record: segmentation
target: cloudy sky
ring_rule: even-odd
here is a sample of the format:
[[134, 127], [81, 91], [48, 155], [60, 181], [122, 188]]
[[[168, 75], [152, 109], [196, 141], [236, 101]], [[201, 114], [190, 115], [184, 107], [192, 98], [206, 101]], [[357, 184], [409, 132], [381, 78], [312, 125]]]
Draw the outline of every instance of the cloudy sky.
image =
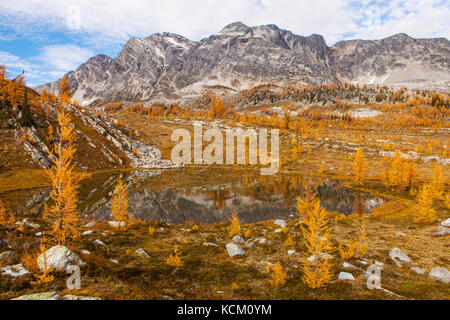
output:
[[5, 64], [12, 76], [25, 70], [28, 84], [32, 86], [58, 79], [67, 72], [75, 69], [82, 63], [95, 54], [101, 53], [114, 57], [130, 36], [145, 37], [153, 33], [166, 31], [180, 34], [192, 40], [198, 40], [218, 32], [226, 25], [235, 21], [241, 21], [250, 26], [266, 24], [274, 24], [300, 35], [323, 34], [329, 46], [342, 39], [378, 39], [402, 32], [414, 37], [445, 37], [449, 40], [450, 32], [450, 0], [365, 0], [361, 1], [343, 0], [194, 0], [187, 1], [175, 0], [34, 0], [0, 0], [0, 64]]

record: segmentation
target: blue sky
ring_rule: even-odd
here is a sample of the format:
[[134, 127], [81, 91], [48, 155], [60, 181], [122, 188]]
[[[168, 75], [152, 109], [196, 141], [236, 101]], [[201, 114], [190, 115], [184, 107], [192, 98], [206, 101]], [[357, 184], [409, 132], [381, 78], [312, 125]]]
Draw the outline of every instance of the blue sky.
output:
[[192, 40], [197, 40], [218, 32], [227, 24], [236, 21], [241, 21], [250, 26], [266, 24], [274, 24], [300, 35], [323, 34], [329, 46], [342, 39], [380, 39], [400, 32], [404, 32], [414, 37], [450, 37], [450, 0], [384, 0], [380, 1], [370, 0], [357, 1], [351, 0], [219, 0], [192, 0], [188, 1], [166, 0], [95, 0], [22, 0], [18, 1], [0, 0], [0, 64], [5, 64], [12, 76], [25, 70], [28, 85], [33, 86], [58, 79], [68, 72], [75, 69], [93, 55], [101, 53], [114, 57], [131, 36], [145, 37], [153, 33], [166, 31], [180, 34]]

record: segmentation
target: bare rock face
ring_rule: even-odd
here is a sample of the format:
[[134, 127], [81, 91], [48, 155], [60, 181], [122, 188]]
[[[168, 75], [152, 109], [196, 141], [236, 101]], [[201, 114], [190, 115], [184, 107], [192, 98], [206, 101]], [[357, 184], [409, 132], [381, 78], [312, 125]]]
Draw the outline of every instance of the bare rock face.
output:
[[335, 68], [337, 77], [354, 82], [389, 85], [394, 84], [401, 84], [419, 87], [426, 87], [434, 82], [450, 80], [449, 70], [450, 66], [450, 43], [446, 38], [426, 39], [415, 39], [405, 34], [398, 34], [381, 40], [361, 40], [341, 41], [337, 43], [330, 49], [329, 53], [332, 64]]
[[[401, 33], [382, 40], [360, 40], [340, 41], [331, 47], [327, 46], [323, 37], [315, 34], [306, 37], [297, 35], [273, 25], [249, 27], [240, 22], [235, 22], [225, 27], [218, 33], [196, 42], [172, 33], [157, 33], [145, 38], [131, 38], [125, 45], [121, 52], [113, 59], [103, 55], [98, 55], [90, 59], [76, 70], [67, 74], [68, 81], [72, 84], [74, 98], [85, 105], [101, 102], [120, 101], [131, 101], [197, 94], [204, 88], [215, 86], [222, 86], [234, 90], [248, 89], [262, 83], [275, 82], [281, 84], [316, 84], [346, 82], [355, 82], [373, 84], [396, 84], [414, 87], [426, 87], [443, 84], [448, 87], [450, 80], [450, 43], [446, 38], [426, 39], [415, 39]], [[58, 81], [37, 87], [38, 91], [46, 90], [55, 93], [58, 87]]]

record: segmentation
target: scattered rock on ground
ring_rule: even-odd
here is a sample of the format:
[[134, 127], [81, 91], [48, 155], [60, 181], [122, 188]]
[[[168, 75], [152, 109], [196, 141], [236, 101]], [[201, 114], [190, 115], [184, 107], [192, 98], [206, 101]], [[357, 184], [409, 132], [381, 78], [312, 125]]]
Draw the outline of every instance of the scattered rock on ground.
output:
[[447, 228], [441, 225], [436, 228], [435, 232], [431, 233], [429, 233], [427, 234], [434, 237], [441, 236], [446, 236], [444, 235], [450, 234], [450, 228]]
[[343, 267], [345, 268], [356, 269], [359, 268], [347, 262], [343, 262]]
[[15, 264], [17, 265], [8, 266], [0, 269], [2, 274], [7, 275], [13, 277], [19, 277], [27, 274], [30, 272], [21, 264]]
[[402, 232], [397, 232], [395, 235], [395, 237], [406, 237], [406, 235]]
[[16, 253], [13, 251], [7, 251], [0, 254], [0, 263], [4, 264], [4, 265], [13, 263], [14, 261], [15, 256], [16, 258]]
[[450, 271], [447, 270], [447, 269], [440, 267], [436, 267], [432, 269], [429, 274], [429, 278], [446, 283], [449, 283], [450, 281]]
[[218, 247], [218, 245], [214, 243], [208, 242], [203, 242], [202, 245], [205, 246], [209, 246]]
[[402, 261], [410, 263], [411, 261], [411, 259], [403, 252], [398, 248], [393, 248], [389, 253], [390, 258], [395, 262], [397, 266], [401, 267], [402, 266], [400, 262], [398, 261]]
[[126, 225], [125, 222], [121, 221], [108, 221], [108, 224], [113, 227], [124, 227]]
[[37, 263], [41, 271], [50, 270], [63, 271], [67, 269], [71, 265], [82, 265], [83, 263], [77, 254], [74, 253], [64, 246], [55, 246], [42, 253], [37, 259]]
[[16, 298], [10, 299], [13, 300], [101, 300], [103, 299], [96, 297], [82, 296], [67, 294], [69, 295], [64, 295], [63, 297], [59, 296], [56, 292], [42, 292], [44, 293], [40, 293], [25, 295]]
[[258, 238], [257, 239], [256, 237], [255, 242], [258, 242], [260, 244], [264, 244], [268, 241], [264, 238], [260, 237]]
[[227, 251], [230, 257], [232, 257], [238, 255], [245, 255], [246, 253], [246, 252], [243, 248], [236, 244], [232, 243], [228, 243], [226, 246]]
[[87, 230], [89, 231], [85, 231], [81, 234], [84, 235], [88, 235], [93, 233], [95, 231], [91, 230]]
[[97, 239], [93, 242], [96, 244], [103, 246], [107, 246], [104, 242], [98, 239]]
[[340, 272], [338, 278], [338, 280], [346, 280], [355, 281], [355, 280], [354, 276], [350, 273], [346, 272]]
[[97, 297], [81, 296], [68, 294], [62, 297], [63, 300], [102, 300], [101, 298]]
[[282, 227], [283, 228], [287, 226], [285, 225], [287, 225], [285, 220], [281, 219], [276, 219], [274, 222], [275, 225], [278, 225]]
[[241, 236], [237, 235], [235, 235], [232, 239], [233, 242], [236, 243], [244, 243], [245, 241]]
[[140, 248], [136, 250], [135, 253], [140, 256], [142, 256], [146, 258], [150, 258], [151, 257], [150, 254], [147, 253], [144, 249]]
[[412, 267], [411, 270], [412, 271], [416, 273], [417, 274], [421, 274], [421, 275], [426, 273], [426, 270], [425, 270], [421, 268], [416, 267]]
[[88, 223], [84, 226], [87, 228], [89, 228], [97, 224], [97, 222], [95, 221], [93, 221]]
[[25, 295], [16, 298], [10, 299], [13, 300], [59, 300], [62, 298], [55, 292], [43, 292], [45, 293], [40, 293]]
[[450, 227], [450, 218], [447, 219], [440, 224], [445, 227]]
[[17, 221], [15, 224], [19, 226], [28, 226], [34, 228], [38, 228], [41, 226], [38, 224], [36, 224], [28, 221], [28, 219], [24, 219], [21, 221]]
[[[326, 254], [321, 254], [321, 258], [325, 260], [329, 260], [335, 258], [329, 254], [325, 253]], [[314, 262], [316, 258], [315, 255], [312, 255], [306, 259], [310, 262]]]

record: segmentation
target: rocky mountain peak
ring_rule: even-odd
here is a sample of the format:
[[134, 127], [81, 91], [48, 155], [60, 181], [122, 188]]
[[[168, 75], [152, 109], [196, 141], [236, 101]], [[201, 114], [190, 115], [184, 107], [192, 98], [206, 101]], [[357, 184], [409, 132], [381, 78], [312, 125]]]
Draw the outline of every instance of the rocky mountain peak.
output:
[[219, 33], [219, 35], [225, 35], [229, 36], [240, 35], [244, 34], [250, 30], [250, 28], [241, 22], [239, 21], [237, 22], [235, 22], [231, 23], [223, 28]]
[[[273, 81], [281, 85], [291, 84], [300, 85], [345, 82], [406, 86], [420, 88], [441, 88], [448, 90], [450, 83], [450, 42], [446, 38], [432, 39], [415, 39], [403, 33], [379, 40], [356, 40], [340, 41], [331, 47], [327, 46], [324, 38], [320, 35], [301, 36], [272, 24], [250, 27], [240, 22], [233, 22], [225, 27], [216, 35], [197, 41], [192, 41], [180, 35], [165, 32], [153, 34], [145, 38], [132, 37], [125, 45], [121, 52], [113, 59], [103, 55], [97, 55], [66, 76], [73, 87], [74, 98], [85, 105], [98, 102], [131, 100], [132, 101], [154, 99], [166, 101], [169, 97], [181, 97], [201, 94], [205, 88], [218, 87], [227, 87], [233, 90], [242, 90]], [[37, 91], [45, 90], [57, 94], [58, 81], [37, 87]]]

